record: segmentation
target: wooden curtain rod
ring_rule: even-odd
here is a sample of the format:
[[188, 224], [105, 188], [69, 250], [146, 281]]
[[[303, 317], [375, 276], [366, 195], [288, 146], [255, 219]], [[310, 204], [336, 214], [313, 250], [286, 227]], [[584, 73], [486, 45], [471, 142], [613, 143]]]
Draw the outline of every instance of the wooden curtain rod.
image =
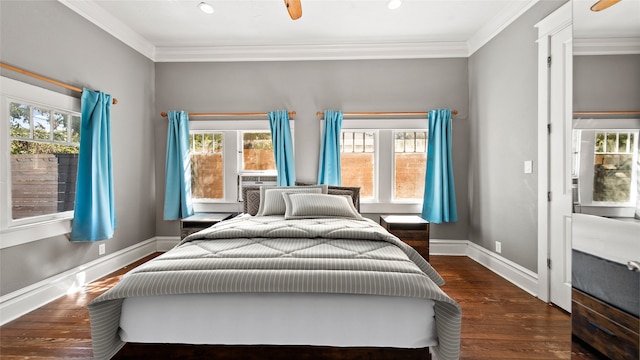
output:
[[[77, 92], [82, 93], [83, 91], [82, 89], [68, 84], [39, 75], [7, 64], [0, 62], [0, 67], [32, 77], [61, 87]], [[114, 105], [118, 103], [117, 98], [112, 98], [112, 102]]]
[[[428, 116], [428, 112], [343, 112], [343, 116]], [[323, 116], [325, 112], [317, 112], [316, 116]], [[457, 115], [458, 111], [456, 110], [452, 110], [452, 115]]]
[[[189, 117], [245, 117], [268, 116], [268, 112], [240, 112], [236, 113], [189, 113]], [[289, 118], [293, 118], [296, 114], [295, 110], [288, 113]], [[161, 112], [161, 117], [167, 117], [168, 113], [166, 112]]]
[[640, 115], [640, 111], [599, 111], [589, 112], [586, 111], [582, 112], [574, 112], [573, 115], [624, 115]]

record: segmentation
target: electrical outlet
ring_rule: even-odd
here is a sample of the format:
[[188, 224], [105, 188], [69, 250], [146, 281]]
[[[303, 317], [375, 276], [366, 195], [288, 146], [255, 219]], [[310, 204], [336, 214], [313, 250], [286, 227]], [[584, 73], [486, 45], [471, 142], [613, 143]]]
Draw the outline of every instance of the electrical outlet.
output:
[[100, 255], [104, 255], [106, 251], [106, 244], [99, 244], [98, 250], [99, 254]]
[[497, 241], [495, 243], [495, 250], [497, 253], [501, 253], [501, 242]]
[[528, 161], [524, 161], [524, 173], [528, 174], [532, 173], [532, 161], [530, 160], [526, 160]]

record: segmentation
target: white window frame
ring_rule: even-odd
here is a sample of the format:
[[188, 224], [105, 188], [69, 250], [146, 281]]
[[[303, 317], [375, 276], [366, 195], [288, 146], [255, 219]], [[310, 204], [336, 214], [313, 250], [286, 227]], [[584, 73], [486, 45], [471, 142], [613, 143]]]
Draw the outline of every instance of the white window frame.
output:
[[[637, 160], [638, 153], [637, 149], [640, 141], [640, 119], [576, 119], [573, 123], [573, 129], [583, 131], [579, 136], [574, 136], [580, 143], [579, 148], [574, 150], [580, 153], [573, 157], [578, 161], [574, 164], [573, 177], [577, 171], [578, 178], [579, 204], [576, 204], [576, 212], [601, 216], [624, 217], [634, 217], [636, 204], [636, 199], [632, 198], [630, 202], [626, 203], [615, 203], [592, 201], [593, 189], [595, 145], [595, 133], [600, 132], [636, 132], [636, 137], [635, 142], [636, 150], [633, 154], [633, 164], [637, 164]], [[632, 193], [637, 193], [637, 177], [636, 181], [632, 181], [631, 188]], [[637, 171], [632, 175], [637, 176]]]
[[422, 200], [393, 200], [394, 174], [394, 146], [393, 131], [428, 131], [428, 124], [426, 119], [362, 119], [343, 119], [342, 130], [359, 130], [376, 131], [375, 144], [376, 148], [375, 159], [375, 172], [374, 199], [361, 199], [361, 213], [422, 213]]
[[81, 106], [80, 99], [52, 91], [5, 77], [0, 77], [0, 111], [3, 115], [3, 124], [0, 128], [0, 147], [2, 151], [2, 161], [0, 161], [0, 206], [2, 206], [2, 214], [0, 218], [0, 249], [19, 245], [46, 238], [67, 234], [71, 232], [71, 221], [73, 217], [73, 211], [69, 211], [52, 214], [43, 215], [14, 220], [12, 216], [10, 146], [10, 135], [7, 117], [11, 101], [28, 104], [80, 116]]
[[[224, 199], [203, 199], [193, 200], [194, 211], [199, 212], [243, 212], [242, 203], [238, 201], [238, 179], [240, 174], [254, 174], [277, 175], [276, 171], [270, 172], [261, 172], [255, 171], [241, 172], [242, 166], [242, 132], [261, 131], [270, 132], [269, 120], [258, 120], [236, 119], [234, 120], [193, 120], [189, 122], [190, 131], [197, 132], [207, 131], [223, 133], [224, 190]], [[294, 132], [294, 121], [290, 121], [291, 134], [293, 140]]]

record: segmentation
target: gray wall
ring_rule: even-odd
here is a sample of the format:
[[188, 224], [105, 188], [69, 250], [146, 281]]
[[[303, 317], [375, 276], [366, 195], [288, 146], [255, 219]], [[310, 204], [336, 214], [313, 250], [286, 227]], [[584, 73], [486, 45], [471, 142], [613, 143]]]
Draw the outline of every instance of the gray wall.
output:
[[[160, 117], [160, 111], [182, 109], [192, 112], [264, 112], [283, 108], [296, 111], [294, 136], [297, 180], [316, 181], [320, 142], [320, 122], [315, 114], [326, 109], [337, 109], [345, 111], [417, 111], [443, 107], [456, 109], [461, 113], [453, 119], [454, 157], [454, 168], [459, 216], [458, 223], [432, 226], [432, 238], [445, 239], [467, 239], [468, 229], [467, 182], [468, 130], [468, 79], [466, 58], [447, 59], [342, 61], [256, 62], [221, 63], [156, 63], [156, 111], [154, 118], [156, 133], [156, 154], [165, 154], [166, 120]], [[164, 197], [164, 156], [157, 156], [156, 161], [156, 193], [160, 206]], [[157, 235], [178, 235], [178, 224], [162, 220], [162, 207], [158, 206], [157, 219]]]
[[602, 111], [625, 110], [640, 110], [640, 55], [608, 55], [574, 56], [574, 80], [573, 101], [574, 111]]
[[[470, 217], [469, 240], [494, 252], [496, 240], [502, 242], [502, 256], [537, 273], [537, 194], [538, 188], [536, 168], [537, 164], [537, 55], [537, 32], [534, 25], [563, 4], [566, 1], [541, 1], [469, 58], [469, 74], [470, 112], [469, 205]], [[530, 174], [523, 173], [524, 160], [532, 160], [534, 171]]]
[[[118, 104], [112, 107], [112, 135], [115, 202], [118, 226], [113, 239], [106, 240], [107, 255], [155, 236], [155, 214], [156, 210], [154, 160], [155, 124], [151, 121], [154, 99], [154, 63], [56, 1], [0, 1], [0, 61], [74, 85], [105, 91], [118, 99]], [[98, 245], [94, 243], [70, 243], [63, 235], [0, 250], [0, 295], [3, 295], [91, 261], [98, 257]], [[8, 71], [3, 71], [1, 75], [61, 92], [66, 91], [59, 87], [45, 85], [40, 81]]]

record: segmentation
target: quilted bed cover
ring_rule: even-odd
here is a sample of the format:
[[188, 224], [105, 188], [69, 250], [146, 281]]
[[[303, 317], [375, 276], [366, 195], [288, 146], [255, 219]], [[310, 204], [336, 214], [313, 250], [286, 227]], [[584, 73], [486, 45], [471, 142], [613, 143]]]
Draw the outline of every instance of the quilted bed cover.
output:
[[127, 297], [205, 293], [286, 292], [365, 294], [425, 298], [435, 300], [435, 321], [439, 344], [432, 349], [440, 360], [458, 359], [460, 347], [461, 310], [458, 304], [439, 288], [445, 283], [438, 273], [413, 249], [369, 219], [357, 220], [338, 218], [286, 220], [281, 216], [252, 217], [243, 216], [222, 222], [187, 237], [173, 249], [126, 274], [118, 284], [89, 304], [94, 357], [98, 360], [111, 358], [124, 344], [118, 334], [122, 300]]

